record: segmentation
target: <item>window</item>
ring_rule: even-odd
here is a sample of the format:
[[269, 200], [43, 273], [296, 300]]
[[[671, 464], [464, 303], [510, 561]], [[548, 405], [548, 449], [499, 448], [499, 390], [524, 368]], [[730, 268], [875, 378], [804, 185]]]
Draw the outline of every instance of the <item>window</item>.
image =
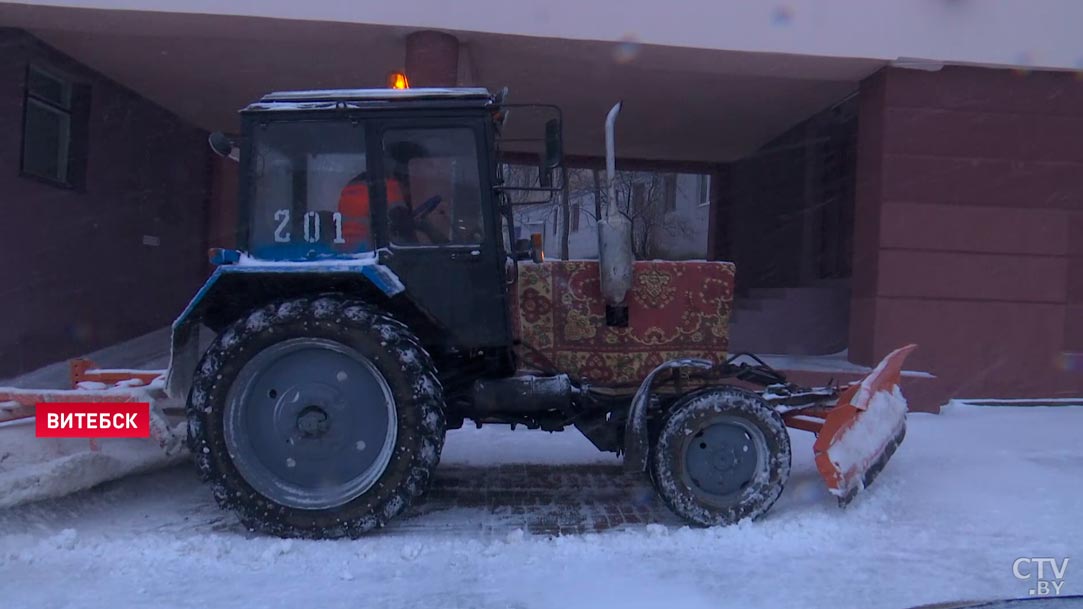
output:
[[701, 174], [697, 176], [697, 201], [700, 206], [708, 206], [710, 203], [710, 176], [706, 174]]
[[383, 139], [384, 167], [386, 179], [389, 229], [392, 242], [404, 245], [479, 245], [484, 235], [479, 167], [475, 134], [470, 128], [448, 128], [393, 129], [386, 132]]
[[581, 210], [580, 203], [576, 202], [571, 207], [571, 216], [570, 220], [571, 224], [570, 229], [573, 233], [579, 230]]
[[37, 66], [28, 66], [26, 82], [24, 114], [23, 145], [21, 167], [23, 173], [67, 185], [72, 185], [72, 87], [71, 83]]
[[371, 250], [368, 182], [367, 178], [364, 131], [362, 126], [346, 121], [307, 121], [303, 122], [273, 122], [254, 128], [251, 163], [250, 247], [254, 255], [278, 259], [300, 259], [343, 252], [350, 253]]

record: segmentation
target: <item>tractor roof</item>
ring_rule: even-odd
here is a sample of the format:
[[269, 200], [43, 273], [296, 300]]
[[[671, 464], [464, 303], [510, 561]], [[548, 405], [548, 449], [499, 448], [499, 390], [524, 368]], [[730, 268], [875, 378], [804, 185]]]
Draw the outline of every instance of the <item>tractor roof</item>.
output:
[[347, 108], [395, 108], [427, 106], [440, 107], [485, 107], [494, 103], [494, 96], [485, 88], [416, 88], [412, 89], [339, 89], [272, 92], [246, 107], [243, 111], [328, 110]]

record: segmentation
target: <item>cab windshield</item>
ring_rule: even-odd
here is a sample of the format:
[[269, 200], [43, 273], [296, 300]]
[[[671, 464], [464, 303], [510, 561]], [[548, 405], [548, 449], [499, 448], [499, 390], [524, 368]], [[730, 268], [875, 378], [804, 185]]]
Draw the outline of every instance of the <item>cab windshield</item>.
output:
[[[363, 123], [343, 121], [270, 122], [256, 127], [253, 134], [250, 187], [249, 248], [254, 256], [276, 259], [298, 259], [371, 251], [372, 247], [367, 188], [367, 163]], [[363, 205], [343, 205], [363, 199]]]

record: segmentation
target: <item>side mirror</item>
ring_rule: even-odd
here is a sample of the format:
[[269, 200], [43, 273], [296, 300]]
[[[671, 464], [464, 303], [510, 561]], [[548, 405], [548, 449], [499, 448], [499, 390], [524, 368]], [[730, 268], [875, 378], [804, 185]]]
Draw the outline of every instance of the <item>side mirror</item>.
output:
[[546, 168], [553, 169], [559, 167], [563, 161], [563, 149], [561, 124], [559, 120], [555, 118], [548, 120], [545, 124], [545, 155], [544, 164]]
[[229, 157], [234, 148], [234, 143], [223, 133], [219, 131], [215, 131], [208, 136], [208, 143], [213, 151], [218, 155], [224, 157]]

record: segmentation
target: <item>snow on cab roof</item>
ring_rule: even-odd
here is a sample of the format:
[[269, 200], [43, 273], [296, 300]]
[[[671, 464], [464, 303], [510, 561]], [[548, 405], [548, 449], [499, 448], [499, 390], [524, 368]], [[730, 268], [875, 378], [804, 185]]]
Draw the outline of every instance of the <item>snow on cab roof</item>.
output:
[[373, 100], [444, 99], [488, 99], [492, 96], [486, 88], [436, 88], [390, 89], [382, 89], [340, 89], [289, 91], [273, 92], [263, 96], [260, 102], [279, 102]]
[[346, 107], [393, 107], [397, 105], [426, 101], [441, 105], [452, 105], [483, 106], [493, 102], [493, 97], [486, 88], [437, 88], [385, 89], [340, 89], [285, 91], [268, 93], [259, 100], [246, 107], [243, 111], [320, 110], [328, 110]]

